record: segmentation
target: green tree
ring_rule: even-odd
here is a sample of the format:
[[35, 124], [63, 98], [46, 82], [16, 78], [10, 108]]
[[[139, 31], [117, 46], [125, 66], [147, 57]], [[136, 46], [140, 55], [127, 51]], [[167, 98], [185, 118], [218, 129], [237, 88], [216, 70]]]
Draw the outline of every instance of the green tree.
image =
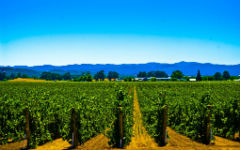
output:
[[38, 79], [40, 78], [36, 75], [32, 75], [32, 78], [37, 79]]
[[90, 81], [88, 82], [92, 81], [92, 74], [91, 76], [90, 72], [85, 72], [87, 73], [82, 73], [80, 77], [78, 78], [80, 79], [73, 79], [76, 81]]
[[81, 75], [79, 79], [79, 81], [86, 81], [86, 76], [85, 75]]
[[155, 77], [156, 76], [155, 71], [151, 71], [147, 73], [147, 77]]
[[29, 76], [25, 74], [24, 75], [23, 73], [22, 78], [29, 78]]
[[22, 76], [20, 72], [18, 72], [17, 75], [16, 79], [17, 78], [21, 78]]
[[102, 70], [98, 72], [94, 75], [94, 78], [96, 81], [99, 80], [103, 81], [105, 79], [105, 75], [103, 70]]
[[147, 73], [147, 77], [158, 77], [156, 78], [168, 77], [168, 76], [165, 72], [161, 71], [151, 71]]
[[230, 75], [228, 71], [224, 71], [223, 74], [223, 79], [226, 80], [230, 79]]
[[240, 79], [236, 76], [232, 76], [231, 75], [230, 80]]
[[151, 81], [157, 81], [156, 78], [157, 77], [153, 77], [152, 76]]
[[124, 80], [125, 81], [134, 81], [134, 77], [128, 76], [129, 77], [125, 77]]
[[139, 72], [137, 76], [138, 77], [147, 77], [147, 73], [145, 72]]
[[160, 78], [168, 77], [168, 73], [167, 75], [164, 71], [156, 71], [155, 73], [155, 77]]
[[42, 72], [40, 78], [41, 79], [49, 80], [47, 79], [48, 77], [48, 72]]
[[41, 77], [40, 75], [40, 79], [51, 80], [62, 80], [62, 76], [56, 73], [46, 72], [42, 72]]
[[197, 74], [196, 81], [202, 81], [202, 76], [201, 78], [200, 70], [198, 70]]
[[51, 76], [50, 80], [62, 80], [63, 78], [60, 74], [54, 73], [50, 73], [50, 78]]
[[171, 73], [173, 74], [171, 76], [173, 81], [174, 80], [183, 78], [183, 73], [181, 71], [177, 70]]
[[90, 72], [87, 72], [85, 76], [86, 80], [87, 81], [91, 82], [92, 80], [92, 74], [91, 76]]
[[107, 78], [108, 78], [110, 82], [112, 80], [110, 79], [115, 79], [119, 78], [119, 74], [118, 73], [114, 71], [110, 71], [108, 74]]
[[212, 76], [203, 76], [202, 79], [204, 81], [210, 81], [214, 80], [214, 77]]
[[68, 72], [66, 73], [62, 76], [64, 80], [71, 80], [71, 74]]
[[214, 75], [214, 79], [217, 80], [222, 80], [222, 76], [220, 72], [216, 72]]
[[0, 72], [0, 81], [6, 80], [7, 79], [6, 72]]
[[15, 79], [16, 78], [16, 74], [15, 73], [11, 73], [10, 78], [11, 79]]

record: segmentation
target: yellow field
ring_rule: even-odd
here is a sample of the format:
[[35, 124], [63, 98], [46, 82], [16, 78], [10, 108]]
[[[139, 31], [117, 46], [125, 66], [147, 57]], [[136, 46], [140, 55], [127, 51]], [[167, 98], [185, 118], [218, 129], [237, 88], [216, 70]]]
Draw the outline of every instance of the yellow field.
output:
[[33, 82], [46, 82], [46, 80], [35, 79], [29, 78], [23, 78], [25, 79], [21, 78], [17, 78], [19, 79], [7, 80], [10, 81], [20, 81]]

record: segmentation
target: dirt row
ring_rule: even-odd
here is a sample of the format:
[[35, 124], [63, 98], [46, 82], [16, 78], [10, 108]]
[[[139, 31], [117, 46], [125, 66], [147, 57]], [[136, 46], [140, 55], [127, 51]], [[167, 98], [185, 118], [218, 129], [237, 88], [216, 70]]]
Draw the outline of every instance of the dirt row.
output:
[[[169, 138], [167, 145], [163, 147], [159, 147], [155, 141], [147, 132], [143, 125], [142, 121], [142, 117], [139, 106], [136, 89], [130, 89], [129, 94], [133, 91], [134, 93], [134, 118], [133, 135], [130, 145], [125, 148], [128, 150], [159, 150], [163, 149], [166, 150], [240, 150], [240, 142], [233, 141], [219, 137], [215, 136], [215, 145], [206, 145], [193, 141], [187, 137], [177, 133], [172, 129], [168, 127], [167, 129]], [[108, 138], [103, 134], [101, 134], [92, 138], [86, 142], [81, 146], [77, 146], [76, 150], [118, 150], [111, 148], [108, 143]], [[71, 145], [66, 141], [61, 140], [63, 139], [57, 139], [53, 141], [40, 146], [38, 146], [36, 150], [66, 150], [70, 149]], [[0, 150], [19, 150], [26, 146], [26, 140], [21, 142], [6, 144], [8, 145], [1, 145]]]

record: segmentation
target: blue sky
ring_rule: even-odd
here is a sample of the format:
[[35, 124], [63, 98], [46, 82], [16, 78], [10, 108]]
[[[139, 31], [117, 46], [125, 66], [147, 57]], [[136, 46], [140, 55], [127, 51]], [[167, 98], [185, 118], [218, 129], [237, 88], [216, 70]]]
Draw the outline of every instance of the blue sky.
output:
[[167, 0], [163, 1], [157, 0], [85, 0], [13, 0], [0, 0], [0, 65], [38, 65], [47, 64], [60, 65], [89, 63], [94, 64], [99, 63], [103, 64], [108, 63], [120, 64], [124, 63], [138, 63], [155, 62], [172, 63], [182, 61], [208, 62], [219, 64], [240, 64], [240, 1], [236, 0]]

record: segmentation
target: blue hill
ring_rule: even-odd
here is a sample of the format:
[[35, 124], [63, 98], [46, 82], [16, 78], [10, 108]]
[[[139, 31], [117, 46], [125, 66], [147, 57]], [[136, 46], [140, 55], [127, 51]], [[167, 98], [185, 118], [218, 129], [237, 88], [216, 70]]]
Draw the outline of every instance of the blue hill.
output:
[[143, 71], [147, 71], [145, 72], [160, 70], [160, 71], [164, 71], [168, 74], [171, 75], [172, 72], [176, 70], [180, 70], [185, 74], [183, 75], [195, 76], [197, 72], [198, 68], [200, 70], [202, 75], [212, 75], [217, 72], [221, 72], [221, 73], [226, 70], [230, 72], [231, 75], [240, 75], [240, 64], [236, 65], [223, 65], [207, 63], [187, 62], [181, 62], [172, 64], [162, 63], [156, 63], [152, 62], [154, 63], [138, 64], [122, 64], [118, 65], [114, 64], [79, 64], [81, 65], [76, 64], [63, 66], [56, 66], [50, 65], [34, 66], [30, 67], [26, 66], [17, 66], [9, 67], [9, 66], [6, 68], [19, 69], [24, 69], [24, 71], [29, 70], [35, 71], [36, 72], [40, 72], [47, 71], [54, 72], [62, 74], [68, 72], [72, 74], [81, 74], [81, 72], [89, 71], [93, 74], [97, 72], [97, 71], [104, 70], [106, 73], [110, 71], [115, 71], [122, 75], [136, 75], [138, 72]]

